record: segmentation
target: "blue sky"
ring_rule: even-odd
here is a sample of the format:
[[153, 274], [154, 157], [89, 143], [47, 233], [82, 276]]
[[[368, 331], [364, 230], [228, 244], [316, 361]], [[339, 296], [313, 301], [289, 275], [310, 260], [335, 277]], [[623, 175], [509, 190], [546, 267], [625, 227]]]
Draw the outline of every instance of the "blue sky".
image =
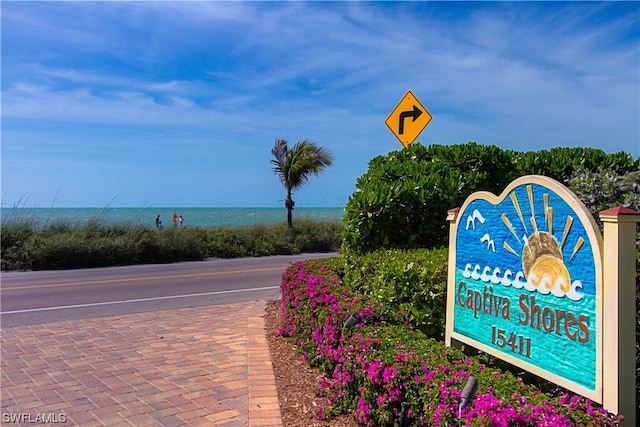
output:
[[434, 117], [417, 139], [423, 145], [474, 142], [525, 151], [557, 147], [588, 146], [640, 156], [640, 7], [638, 2], [186, 2], [21, 2], [1, 1], [2, 205], [29, 207], [281, 207], [285, 192], [270, 167], [271, 151], [275, 138], [312, 140], [334, 152], [335, 164], [293, 195], [298, 207], [344, 207], [371, 158], [403, 147], [383, 122], [409, 89]]

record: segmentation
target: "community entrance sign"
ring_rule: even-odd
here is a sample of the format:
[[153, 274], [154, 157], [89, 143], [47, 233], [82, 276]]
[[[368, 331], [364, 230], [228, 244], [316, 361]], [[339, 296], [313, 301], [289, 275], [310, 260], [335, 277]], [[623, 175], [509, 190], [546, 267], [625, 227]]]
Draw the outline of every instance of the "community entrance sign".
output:
[[[608, 388], [620, 389], [619, 385], [602, 384], [606, 375], [613, 376], [609, 366], [615, 361], [615, 369], [621, 368], [618, 345], [634, 347], [635, 335], [618, 329], [619, 301], [623, 279], [629, 282], [631, 299], [635, 298], [635, 278], [633, 269], [629, 274], [632, 278], [612, 272], [614, 263], [608, 256], [622, 256], [617, 249], [608, 255], [603, 254], [603, 237], [594, 219], [579, 199], [560, 183], [542, 176], [526, 176], [513, 181], [499, 197], [487, 192], [473, 193], [460, 208], [449, 211], [450, 235], [446, 339], [448, 346], [455, 340], [473, 346], [600, 403], [613, 412], [618, 412], [618, 396], [613, 404], [604, 397]], [[612, 267], [608, 274], [619, 283], [605, 281], [604, 267]], [[623, 333], [632, 338], [629, 343], [619, 342]], [[634, 221], [625, 233], [635, 235]], [[605, 347], [605, 343], [615, 344], [616, 348]], [[636, 256], [632, 242], [631, 257]], [[635, 378], [633, 367], [629, 375]]]
[[414, 95], [409, 90], [384, 122], [405, 148], [414, 142], [417, 137], [424, 129], [433, 117]]

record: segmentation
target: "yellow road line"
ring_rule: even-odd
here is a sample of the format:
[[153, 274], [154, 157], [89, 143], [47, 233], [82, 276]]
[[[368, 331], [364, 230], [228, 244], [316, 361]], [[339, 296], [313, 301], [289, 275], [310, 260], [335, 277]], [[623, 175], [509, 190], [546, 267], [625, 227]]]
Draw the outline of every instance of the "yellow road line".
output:
[[175, 275], [155, 276], [149, 276], [132, 278], [111, 279], [88, 281], [61, 283], [41, 284], [21, 286], [6, 287], [0, 287], [0, 291], [9, 291], [48, 288], [78, 286], [93, 285], [128, 282], [136, 282], [154, 280], [164, 280], [186, 278], [201, 277], [216, 276], [232, 274], [249, 273], [271, 271], [280, 270], [284, 271], [285, 267], [270, 267], [266, 268], [212, 272], [195, 273]]

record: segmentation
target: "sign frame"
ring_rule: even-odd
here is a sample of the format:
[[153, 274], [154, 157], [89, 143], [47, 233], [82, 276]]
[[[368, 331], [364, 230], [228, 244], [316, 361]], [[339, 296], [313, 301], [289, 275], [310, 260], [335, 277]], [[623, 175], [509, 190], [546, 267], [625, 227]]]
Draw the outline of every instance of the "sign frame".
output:
[[[597, 402], [603, 402], [602, 370], [603, 316], [603, 238], [595, 221], [582, 202], [562, 184], [544, 176], [525, 176], [515, 180], [498, 196], [488, 192], [478, 192], [469, 196], [461, 208], [449, 211], [450, 228], [446, 331], [446, 344], [451, 345], [454, 340], [475, 347]], [[495, 256], [484, 258], [484, 251], [489, 251], [488, 244], [492, 241], [494, 251], [503, 242], [503, 259], [520, 254], [523, 270], [552, 253], [539, 242], [543, 233], [549, 245], [561, 247], [560, 240], [564, 243], [563, 233], [579, 233], [578, 239], [573, 240], [556, 260], [569, 272], [571, 251], [582, 251], [582, 262], [589, 263], [590, 273], [587, 285], [594, 294], [588, 298], [588, 312], [578, 325], [580, 312], [573, 313], [568, 307], [578, 310], [580, 303], [571, 303], [567, 297], [569, 291], [549, 297], [538, 293], [541, 289], [515, 291], [515, 284], [508, 292], [498, 280], [507, 276], [503, 264], [493, 266], [487, 271], [487, 259], [496, 260]], [[582, 338], [588, 337], [583, 344], [589, 358], [589, 372], [579, 372], [581, 360], [568, 360], [569, 366], [551, 366], [543, 360], [551, 352], [538, 351], [534, 357], [535, 340], [540, 340], [545, 346], [562, 344], [578, 355], [584, 349], [577, 343]], [[478, 246], [476, 255], [463, 234], [469, 232], [469, 227], [478, 228], [474, 236], [484, 247]], [[479, 266], [478, 272], [497, 279], [491, 283], [491, 278], [462, 279], [462, 270], [474, 270]], [[535, 298], [540, 313], [535, 321], [528, 318], [529, 312], [533, 316], [531, 295]], [[517, 240], [521, 241], [520, 252], [506, 248]], [[480, 206], [487, 206], [492, 215], [482, 216]], [[525, 241], [533, 255], [525, 257]], [[530, 281], [525, 273], [521, 278], [521, 285]], [[572, 215], [571, 225], [562, 221]], [[459, 261], [477, 259], [470, 265]], [[483, 289], [476, 285], [487, 279]], [[543, 330], [540, 334], [540, 316], [542, 316]], [[484, 305], [486, 301], [493, 305], [494, 310]], [[552, 348], [564, 356], [563, 349]], [[541, 338], [546, 330], [549, 340]], [[503, 271], [496, 273], [494, 267], [500, 267]], [[557, 322], [551, 327], [552, 315]], [[510, 296], [519, 293], [520, 299]], [[501, 208], [506, 210], [498, 217]], [[554, 212], [555, 206], [563, 208]], [[481, 332], [471, 330], [477, 327]]]

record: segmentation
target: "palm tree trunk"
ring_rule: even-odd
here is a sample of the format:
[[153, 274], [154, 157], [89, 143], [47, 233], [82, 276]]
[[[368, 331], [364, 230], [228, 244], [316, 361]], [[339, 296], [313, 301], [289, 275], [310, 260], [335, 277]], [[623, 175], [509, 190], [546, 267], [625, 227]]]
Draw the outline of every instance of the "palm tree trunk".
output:
[[288, 227], [292, 227], [292, 214], [295, 203], [291, 198], [291, 194], [290, 190], [287, 194], [287, 197], [285, 201], [285, 205], [287, 209], [287, 221]]

